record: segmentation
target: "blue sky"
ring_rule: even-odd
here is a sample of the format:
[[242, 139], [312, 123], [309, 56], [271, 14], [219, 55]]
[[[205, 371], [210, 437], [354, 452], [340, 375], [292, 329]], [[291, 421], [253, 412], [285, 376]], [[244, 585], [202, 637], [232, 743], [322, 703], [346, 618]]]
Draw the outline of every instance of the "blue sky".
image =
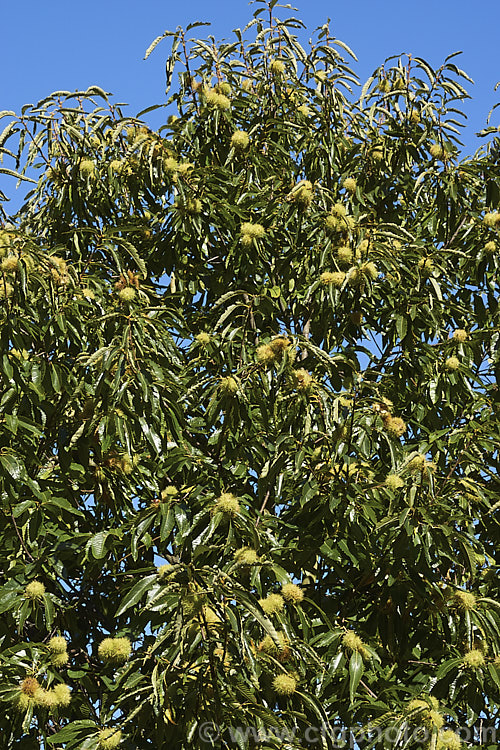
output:
[[[3, 4], [2, 17], [0, 108], [18, 110], [24, 103], [37, 101], [53, 91], [83, 89], [94, 83], [114, 94], [116, 101], [129, 103], [131, 116], [149, 105], [164, 101], [164, 64], [169, 42], [159, 46], [147, 61], [142, 60], [150, 41], [165, 30], [197, 20], [212, 21], [210, 29], [193, 30], [204, 35], [212, 32], [216, 38], [230, 38], [232, 28], [244, 26], [257, 6], [242, 0], [227, 0], [179, 2], [152, 0], [131, 3], [127, 0], [88, 0], [84, 3], [70, 3], [60, 0], [20, 0]], [[460, 50], [465, 53], [455, 61], [477, 82], [472, 89], [473, 99], [465, 107], [470, 121], [465, 136], [465, 151], [470, 153], [478, 144], [473, 133], [483, 126], [489, 110], [500, 98], [500, 90], [494, 93], [493, 86], [500, 78], [499, 46], [500, 4], [497, 0], [483, 0], [481, 4], [463, 0], [423, 0], [403, 3], [398, 0], [358, 0], [354, 3], [306, 0], [293, 15], [303, 19], [310, 31], [331, 17], [333, 34], [348, 44], [358, 56], [359, 62], [355, 67], [363, 81], [388, 56], [404, 52], [423, 57], [433, 66], [438, 66], [447, 54]], [[148, 119], [152, 126], [160, 124], [159, 114]], [[280, 16], [291, 13], [280, 9]]]

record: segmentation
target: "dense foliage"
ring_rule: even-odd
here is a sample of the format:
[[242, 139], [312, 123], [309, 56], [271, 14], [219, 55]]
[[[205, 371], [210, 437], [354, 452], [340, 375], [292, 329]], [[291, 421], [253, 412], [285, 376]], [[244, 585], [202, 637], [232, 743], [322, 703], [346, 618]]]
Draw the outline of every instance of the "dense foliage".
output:
[[[123, 113], [100, 89], [58, 93], [8, 119], [0, 141], [4, 172], [33, 183], [18, 214], [4, 215], [0, 241], [0, 514], [0, 732], [3, 748], [131, 749], [219, 747], [335, 747], [338, 730], [392, 729], [393, 746], [460, 748], [459, 728], [500, 727], [499, 445], [498, 376], [500, 233], [500, 136], [493, 126], [481, 132], [485, 144], [472, 158], [459, 155], [465, 75], [450, 58], [436, 71], [420, 58], [391, 59], [375, 71], [357, 98], [347, 49], [323, 25], [306, 51], [293, 35], [301, 22], [274, 18], [271, 1], [233, 42], [198, 41], [177, 30], [167, 65], [168, 84], [181, 69], [165, 112], [177, 111], [158, 133]], [[387, 738], [364, 735], [358, 746], [389, 747]]]

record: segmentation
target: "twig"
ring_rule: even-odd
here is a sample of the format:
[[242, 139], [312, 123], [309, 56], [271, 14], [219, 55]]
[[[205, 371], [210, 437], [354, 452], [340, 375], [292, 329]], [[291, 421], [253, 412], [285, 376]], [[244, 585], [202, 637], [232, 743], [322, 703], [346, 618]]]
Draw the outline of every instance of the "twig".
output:
[[14, 517], [12, 512], [11, 514], [11, 519], [14, 525], [15, 530], [20, 542], [22, 547], [26, 554], [30, 559], [34, 563], [35, 559], [31, 554], [27, 548], [21, 536]]

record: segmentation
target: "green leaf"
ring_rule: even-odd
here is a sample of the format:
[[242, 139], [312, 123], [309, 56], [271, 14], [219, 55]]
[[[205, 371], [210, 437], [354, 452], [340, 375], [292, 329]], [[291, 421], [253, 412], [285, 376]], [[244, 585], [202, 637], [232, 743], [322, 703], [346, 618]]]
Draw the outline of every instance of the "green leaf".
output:
[[353, 651], [350, 658], [349, 665], [349, 692], [351, 705], [353, 703], [355, 694], [364, 671], [363, 659], [360, 653], [356, 651]]
[[0, 462], [7, 473], [15, 480], [26, 480], [26, 473], [24, 465], [19, 457], [8, 454], [0, 454]]
[[43, 599], [44, 603], [46, 624], [48, 630], [52, 629], [52, 624], [54, 620], [55, 612], [54, 603], [53, 605], [52, 599], [50, 594], [44, 594]]
[[139, 602], [142, 597], [151, 587], [152, 583], [157, 580], [156, 574], [154, 575], [147, 576], [136, 583], [124, 598], [120, 605], [115, 613], [115, 617], [119, 616]]
[[95, 559], [101, 559], [105, 557], [106, 553], [106, 541], [109, 536], [110, 532], [106, 531], [100, 531], [92, 537], [89, 541], [88, 545], [90, 548]]
[[157, 36], [149, 46], [145, 52], [144, 59], [147, 59], [152, 52], [161, 41], [166, 38], [170, 36], [174, 36], [176, 32], [166, 31], [161, 35]]
[[173, 509], [162, 503], [161, 508], [161, 514], [160, 537], [160, 541], [163, 542], [169, 537], [172, 530], [175, 524], [175, 517]]
[[97, 728], [95, 722], [90, 720], [77, 720], [70, 723], [54, 734], [47, 737], [47, 742], [52, 745], [62, 742], [68, 742], [84, 734], [91, 732], [97, 733]]

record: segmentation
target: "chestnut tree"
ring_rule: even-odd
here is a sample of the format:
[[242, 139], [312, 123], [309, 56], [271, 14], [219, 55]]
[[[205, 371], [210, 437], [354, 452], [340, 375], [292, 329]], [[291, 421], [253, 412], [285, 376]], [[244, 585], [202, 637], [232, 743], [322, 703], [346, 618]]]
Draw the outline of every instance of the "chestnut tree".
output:
[[22, 207], [12, 216], [3, 208], [0, 238], [0, 733], [4, 748], [56, 750], [323, 747], [338, 747], [339, 732], [352, 732], [361, 748], [466, 748], [465, 728], [491, 730], [482, 747], [496, 747], [500, 700], [499, 308], [500, 230], [500, 136], [493, 125], [481, 131], [482, 147], [465, 158], [459, 141], [469, 80], [451, 56], [436, 70], [418, 56], [389, 59], [358, 89], [350, 49], [321, 25], [306, 50], [296, 38], [301, 21], [275, 17], [272, 1], [261, 3], [247, 28], [228, 42], [190, 38], [196, 25], [159, 37], [170, 41], [164, 126], [148, 128], [148, 110], [133, 119], [96, 86], [84, 92], [57, 92], [18, 115], [3, 112], [0, 171], [29, 186]]

